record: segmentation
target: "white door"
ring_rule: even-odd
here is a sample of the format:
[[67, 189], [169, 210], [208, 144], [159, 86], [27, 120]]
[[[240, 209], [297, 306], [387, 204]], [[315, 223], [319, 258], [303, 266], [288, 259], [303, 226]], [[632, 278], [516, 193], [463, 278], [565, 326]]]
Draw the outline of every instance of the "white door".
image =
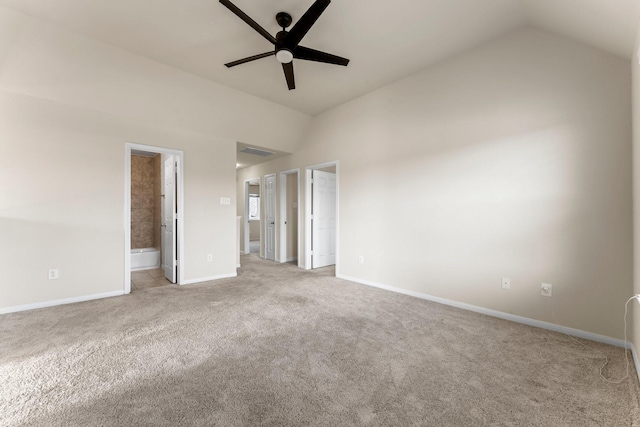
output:
[[317, 268], [336, 264], [336, 174], [332, 173], [314, 170], [312, 176], [312, 268]]
[[245, 204], [243, 224], [244, 224], [244, 234], [243, 251], [246, 255], [250, 253], [250, 217], [249, 212], [250, 214], [250, 204], [249, 187], [250, 183], [247, 181], [245, 184], [245, 201], [244, 199]]
[[177, 261], [176, 238], [176, 162], [174, 155], [168, 155], [162, 154], [163, 167], [162, 180], [162, 235], [162, 266], [166, 278], [173, 283], [176, 283], [176, 269]]
[[265, 253], [266, 259], [271, 260], [275, 260], [275, 218], [276, 206], [275, 202], [276, 186], [276, 176], [269, 176], [265, 178], [265, 226], [266, 230]]

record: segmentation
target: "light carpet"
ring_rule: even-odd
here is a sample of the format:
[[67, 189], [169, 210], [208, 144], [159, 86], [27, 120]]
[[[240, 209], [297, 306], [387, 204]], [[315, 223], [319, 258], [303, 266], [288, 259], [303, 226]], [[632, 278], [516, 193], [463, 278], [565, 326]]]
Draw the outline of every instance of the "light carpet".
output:
[[638, 425], [638, 380], [632, 365], [630, 378], [619, 384], [607, 384], [597, 373], [605, 352], [612, 360], [603, 373], [613, 379], [625, 375], [623, 349], [584, 341], [595, 350], [587, 349], [567, 336], [333, 278], [333, 268], [310, 272], [244, 255], [238, 277], [203, 284], [145, 289], [126, 296], [0, 316], [0, 425], [5, 426], [333, 426], [352, 425], [375, 426], [623, 426]]

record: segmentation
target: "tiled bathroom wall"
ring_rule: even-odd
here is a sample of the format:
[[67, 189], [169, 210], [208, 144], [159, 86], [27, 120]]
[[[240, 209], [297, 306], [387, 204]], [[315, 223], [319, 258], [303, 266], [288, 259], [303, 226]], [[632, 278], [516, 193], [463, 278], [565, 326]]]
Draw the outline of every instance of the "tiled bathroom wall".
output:
[[162, 200], [161, 196], [162, 192], [162, 164], [161, 155], [159, 154], [153, 158], [154, 162], [154, 207], [155, 205], [154, 214], [154, 242], [153, 246], [156, 248], [161, 248], [161, 234], [162, 230], [161, 227], [162, 222], [161, 213], [161, 206]]
[[131, 155], [131, 245], [132, 249], [141, 248], [160, 247], [160, 186], [161, 176], [160, 163], [160, 154], [153, 157], [148, 157], [136, 155]]

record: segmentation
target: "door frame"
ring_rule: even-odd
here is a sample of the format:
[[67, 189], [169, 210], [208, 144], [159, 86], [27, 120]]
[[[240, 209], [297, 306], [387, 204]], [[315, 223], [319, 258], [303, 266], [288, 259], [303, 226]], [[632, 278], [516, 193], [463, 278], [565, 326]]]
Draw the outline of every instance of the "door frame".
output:
[[275, 181], [274, 196], [274, 258], [274, 262], [279, 262], [279, 248], [277, 236], [278, 236], [278, 193], [277, 189], [278, 181], [276, 173], [272, 173], [264, 175], [261, 190], [261, 208], [263, 208], [261, 214], [261, 222], [264, 216], [263, 227], [262, 227], [264, 239], [264, 245], [261, 238], [261, 251], [264, 246], [264, 255], [261, 254], [261, 258], [267, 259], [267, 231], [268, 227], [266, 213], [266, 208], [267, 204], [266, 201], [263, 204], [263, 200], [266, 200], [267, 193], [266, 184], [267, 186], [267, 178], [273, 177]]
[[297, 237], [297, 242], [298, 252], [297, 263], [299, 268], [302, 267], [302, 257], [300, 256], [301, 238], [300, 228], [302, 223], [301, 219], [300, 196], [300, 168], [296, 168], [280, 172], [280, 184], [279, 188], [280, 198], [279, 208], [281, 213], [280, 231], [279, 246], [280, 262], [282, 263], [287, 262], [287, 231], [288, 229], [284, 223], [288, 219], [286, 214], [287, 210], [287, 175], [297, 174], [297, 198], [298, 202], [297, 225], [298, 230]]
[[124, 210], [124, 293], [128, 295], [131, 291], [131, 160], [132, 150], [137, 150], [161, 154], [171, 154], [175, 156], [177, 164], [176, 184], [177, 194], [177, 237], [178, 257], [177, 262], [178, 269], [177, 284], [181, 286], [184, 282], [184, 212], [184, 154], [182, 150], [178, 150], [126, 142], [125, 149]]
[[[249, 209], [249, 187], [251, 182], [259, 181], [257, 182], [261, 192], [262, 190], [262, 181], [260, 177], [250, 179], [244, 181], [244, 223], [243, 248], [244, 248], [243, 253], [246, 255], [250, 254], [250, 232]], [[260, 210], [262, 207], [262, 194], [260, 194], [261, 201], [260, 204]], [[260, 251], [257, 255], [260, 256]]]
[[[172, 154], [167, 154], [161, 153], [160, 158], [162, 175], [161, 178], [161, 192], [162, 196], [161, 207], [161, 220], [162, 224], [161, 237], [161, 250], [160, 255], [162, 268], [166, 279], [173, 283], [177, 282], [177, 276], [176, 272], [177, 264], [177, 229], [176, 225], [177, 213], [175, 211], [177, 191], [176, 182], [176, 177], [178, 169], [177, 157]], [[165, 262], [167, 258], [168, 253], [173, 255], [170, 262]], [[171, 178], [167, 172], [167, 168], [168, 164], [170, 168]], [[170, 240], [167, 232], [171, 228], [171, 235]], [[172, 180], [172, 184], [169, 188], [167, 183], [171, 183]], [[166, 251], [169, 246], [170, 250]]]
[[335, 166], [336, 172], [336, 258], [335, 271], [336, 277], [339, 273], [340, 253], [340, 231], [339, 218], [340, 190], [339, 179], [340, 175], [339, 170], [339, 160], [317, 164], [305, 167], [305, 210], [304, 214], [305, 220], [305, 256], [304, 269], [309, 270], [312, 268], [311, 257], [311, 249], [312, 227], [311, 219], [312, 203], [311, 174], [313, 170]]

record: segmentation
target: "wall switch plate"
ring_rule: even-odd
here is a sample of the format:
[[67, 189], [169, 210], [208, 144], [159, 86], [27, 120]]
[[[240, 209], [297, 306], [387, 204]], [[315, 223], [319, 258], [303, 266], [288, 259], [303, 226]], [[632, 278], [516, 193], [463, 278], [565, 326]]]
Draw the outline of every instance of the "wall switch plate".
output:
[[552, 297], [552, 284], [545, 283], [541, 283], [541, 295], [547, 297]]
[[358, 258], [359, 265], [360, 264], [364, 264], [364, 256], [360, 255]]
[[48, 272], [48, 278], [49, 280], [58, 279], [59, 277], [59, 270], [57, 269], [49, 269]]
[[208, 262], [212, 262], [213, 258], [212, 254], [207, 254], [207, 260]]
[[231, 199], [227, 197], [221, 197], [220, 200], [220, 204], [223, 205], [230, 205], [231, 203]]
[[502, 289], [511, 289], [511, 283], [510, 278], [506, 277], [503, 277], [501, 283]]

